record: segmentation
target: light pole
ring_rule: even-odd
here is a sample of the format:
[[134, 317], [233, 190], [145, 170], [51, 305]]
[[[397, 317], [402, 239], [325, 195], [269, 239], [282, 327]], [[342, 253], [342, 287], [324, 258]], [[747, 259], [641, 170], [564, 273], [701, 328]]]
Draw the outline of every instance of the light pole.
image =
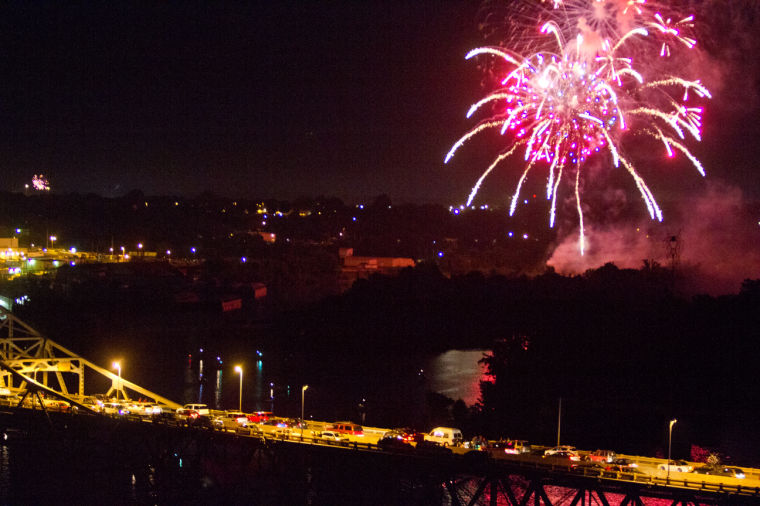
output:
[[243, 371], [242, 366], [238, 365], [234, 368], [235, 372], [239, 373], [239, 411], [242, 412], [242, 389], [243, 375]]
[[304, 402], [305, 392], [308, 388], [308, 385], [304, 385], [302, 386], [301, 407], [301, 421], [300, 425], [301, 429], [301, 439], [303, 436], [304, 414]]
[[118, 373], [118, 382], [116, 392], [116, 397], [118, 401], [119, 396], [119, 392], [121, 389], [121, 369], [120, 362], [116, 361], [114, 362], [113, 363], [113, 368], [117, 369]]
[[669, 423], [669, 432], [668, 451], [667, 472], [667, 476], [666, 480], [669, 484], [669, 477], [671, 457], [671, 448], [672, 432], [673, 426], [677, 421], [677, 419], [672, 419]]

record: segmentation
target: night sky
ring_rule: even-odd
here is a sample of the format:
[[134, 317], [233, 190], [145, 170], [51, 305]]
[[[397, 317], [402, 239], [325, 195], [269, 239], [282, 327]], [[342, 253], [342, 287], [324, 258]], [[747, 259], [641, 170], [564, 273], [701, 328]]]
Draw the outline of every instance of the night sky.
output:
[[[442, 164], [447, 149], [474, 123], [465, 119], [466, 108], [484, 94], [477, 64], [463, 60], [467, 51], [483, 43], [478, 27], [486, 2], [412, 1], [269, 2], [269, 7], [213, 2], [94, 2], [63, 6], [56, 3], [10, 2], [0, 7], [0, 170], [3, 174], [0, 189], [18, 191], [38, 172], [47, 175], [54, 191], [117, 196], [137, 187], [149, 195], [170, 193], [191, 196], [206, 190], [227, 196], [290, 199], [300, 196], [335, 195], [351, 203], [385, 193], [395, 202], [460, 203], [499, 146], [479, 144], [457, 156], [456, 163]], [[711, 52], [694, 59], [706, 68], [704, 79], [717, 93], [705, 115], [705, 140], [695, 151], [704, 161], [709, 178], [741, 187], [755, 199], [760, 193], [757, 168], [757, 69], [746, 53], [757, 47], [750, 30], [755, 20], [723, 37], [708, 33]], [[685, 185], [689, 191], [701, 191], [706, 181], [691, 169], [678, 169], [654, 194], [665, 200]], [[483, 200], [506, 202], [520, 172], [506, 168], [485, 186]], [[635, 186], [623, 186], [635, 197]], [[731, 83], [739, 75], [745, 82]]]
[[461, 181], [441, 162], [449, 146], [466, 126], [462, 115], [468, 101], [478, 92], [478, 74], [464, 63], [463, 54], [480, 39], [474, 22], [477, 4], [454, 2], [269, 2], [270, 7], [246, 6], [242, 3], [87, 3], [69, 6], [18, 2], [0, 8], [0, 119], [0, 166], [3, 190], [20, 190], [36, 173], [45, 173], [56, 192], [91, 192], [114, 197], [137, 187], [149, 194], [175, 193], [191, 196], [207, 190], [223, 195], [290, 199], [303, 195], [336, 195], [351, 202], [385, 193], [400, 201], [446, 201], [459, 197], [472, 178], [465, 172]]

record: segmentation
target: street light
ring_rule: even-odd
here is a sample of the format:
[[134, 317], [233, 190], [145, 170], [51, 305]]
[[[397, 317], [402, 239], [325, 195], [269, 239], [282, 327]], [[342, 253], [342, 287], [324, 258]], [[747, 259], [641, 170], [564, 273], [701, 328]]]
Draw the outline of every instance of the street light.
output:
[[303, 436], [304, 414], [304, 402], [305, 392], [308, 388], [308, 385], [304, 385], [302, 386], [301, 407], [301, 424], [300, 422], [301, 430], [301, 439]]
[[672, 419], [669, 423], [669, 433], [668, 452], [667, 473], [667, 477], [666, 480], [669, 484], [669, 477], [671, 457], [671, 448], [672, 432], [673, 426], [677, 421], [677, 419]]
[[239, 373], [239, 411], [242, 412], [242, 390], [243, 374], [243, 370], [241, 366], [238, 365], [234, 367], [235, 372]]
[[121, 388], [121, 369], [120, 362], [116, 361], [114, 361], [112, 367], [118, 370], [118, 378], [119, 378], [116, 391], [116, 397], [118, 400], [119, 396], [119, 391]]

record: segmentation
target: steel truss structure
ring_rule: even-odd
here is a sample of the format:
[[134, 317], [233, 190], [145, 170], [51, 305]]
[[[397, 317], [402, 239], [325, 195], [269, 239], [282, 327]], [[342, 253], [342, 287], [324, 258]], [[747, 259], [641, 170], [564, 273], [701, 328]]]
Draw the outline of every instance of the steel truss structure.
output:
[[43, 336], [37, 331], [0, 305], [0, 388], [13, 395], [18, 394], [22, 396], [19, 405], [29, 396], [44, 409], [44, 405], [40, 394], [64, 400], [83, 409], [89, 409], [80, 403], [85, 396], [85, 372], [95, 376], [99, 375], [110, 380], [111, 385], [105, 396], [117, 395], [127, 400], [129, 391], [173, 409], [180, 408], [179, 404], [122, 378], [122, 377], [79, 356], [57, 343]]
[[672, 483], [662, 486], [640, 483], [618, 482], [614, 480], [592, 479], [583, 476], [571, 477], [545, 472], [518, 471], [505, 471], [499, 474], [489, 474], [479, 477], [473, 476], [449, 480], [444, 483], [452, 506], [465, 506], [506, 504], [512, 506], [544, 505], [549, 506], [578, 506], [595, 505], [644, 506], [648, 499], [666, 500], [673, 506], [730, 505], [760, 504], [760, 497], [750, 489], [746, 495], [736, 490], [695, 490], [683, 489]]

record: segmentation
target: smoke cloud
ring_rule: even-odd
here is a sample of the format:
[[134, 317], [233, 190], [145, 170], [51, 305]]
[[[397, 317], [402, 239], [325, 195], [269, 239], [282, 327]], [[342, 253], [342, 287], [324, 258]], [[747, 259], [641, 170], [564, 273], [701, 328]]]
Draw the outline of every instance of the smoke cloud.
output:
[[702, 192], [692, 197], [681, 197], [666, 214], [664, 221], [659, 223], [646, 219], [586, 227], [587, 252], [582, 257], [579, 253], [577, 230], [565, 233], [546, 264], [563, 274], [579, 274], [610, 262], [621, 268], [641, 268], [645, 259], [669, 267], [674, 264], [680, 280], [680, 289], [688, 293], [706, 293], [712, 295], [737, 293], [743, 279], [760, 279], [760, 205], [745, 201], [741, 189], [716, 181], [708, 181]]

